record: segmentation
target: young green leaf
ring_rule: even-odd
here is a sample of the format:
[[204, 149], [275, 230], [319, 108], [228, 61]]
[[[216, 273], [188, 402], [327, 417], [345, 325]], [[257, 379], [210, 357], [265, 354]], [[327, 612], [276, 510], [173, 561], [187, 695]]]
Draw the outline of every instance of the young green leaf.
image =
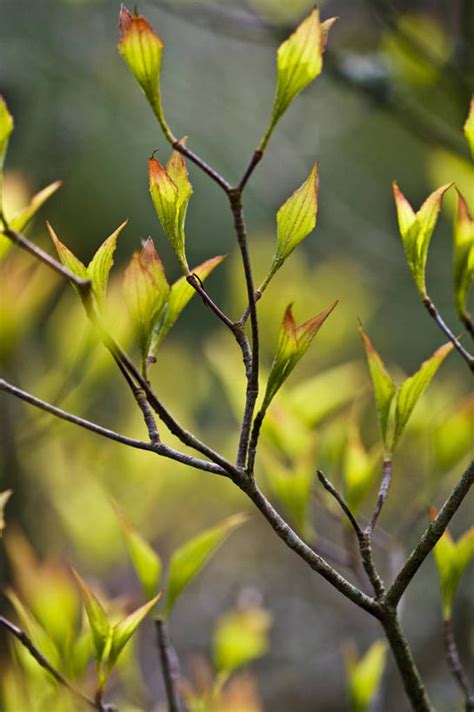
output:
[[404, 430], [412, 412], [417, 402], [429, 384], [439, 368], [454, 346], [449, 342], [441, 347], [428, 359], [424, 362], [416, 373], [404, 381], [398, 390], [396, 401], [395, 416], [395, 427], [392, 447], [395, 448]]
[[80, 593], [83, 600], [88, 620], [91, 628], [95, 651], [95, 655], [99, 668], [106, 657], [105, 653], [112, 629], [102, 605], [77, 572], [73, 569], [72, 571], [79, 586]]
[[416, 285], [422, 298], [426, 298], [425, 272], [429, 245], [440, 212], [443, 195], [452, 184], [445, 185], [432, 193], [425, 201], [416, 214], [396, 183], [393, 183], [393, 189], [397, 212], [399, 228], [407, 261]]
[[4, 161], [8, 146], [9, 139], [14, 127], [13, 119], [2, 96], [0, 94], [0, 171], [3, 169]]
[[372, 491], [379, 472], [381, 458], [379, 448], [376, 448], [369, 452], [364, 446], [361, 440], [358, 427], [354, 424], [350, 429], [344, 454], [343, 469], [344, 481], [346, 500], [352, 512], [357, 514], [368, 496]]
[[165, 616], [169, 616], [179, 596], [188, 584], [201, 570], [209, 559], [230, 533], [246, 521], [246, 515], [238, 514], [226, 519], [219, 524], [203, 532], [186, 543], [173, 553], [170, 563], [168, 586], [164, 612]]
[[457, 211], [454, 229], [454, 278], [455, 300], [457, 312], [462, 321], [469, 318], [467, 311], [467, 304], [469, 292], [474, 281], [474, 221], [470, 215], [467, 204], [460, 192], [458, 190], [458, 202]]
[[359, 333], [366, 353], [370, 371], [374, 390], [378, 420], [385, 448], [387, 448], [388, 442], [388, 425], [391, 405], [396, 389], [391, 377], [386, 370], [383, 362], [371, 341], [365, 332], [359, 321]]
[[[52, 227], [48, 222], [47, 227], [51, 238], [56, 248], [61, 263], [67, 268], [76, 276], [82, 279], [86, 279], [88, 278], [86, 266], [60, 241]], [[73, 283], [73, 288], [77, 289], [74, 284]]]
[[149, 181], [151, 197], [160, 222], [166, 234], [185, 273], [189, 274], [189, 269], [185, 255], [185, 233], [184, 228], [187, 208], [192, 191], [192, 187], [189, 181], [184, 160], [180, 152], [174, 151], [165, 169], [155, 157], [149, 158]]
[[[462, 576], [470, 561], [474, 556], [474, 527], [472, 527], [455, 542], [447, 529], [435, 546], [434, 551], [435, 560], [439, 575], [442, 598], [443, 616], [446, 620], [450, 619], [451, 615], [454, 598]], [[432, 509], [431, 516], [432, 520], [436, 517], [436, 512]]]
[[271, 368], [263, 401], [261, 411], [265, 412], [275, 395], [309, 347], [314, 337], [338, 303], [336, 301], [329, 307], [297, 327], [293, 316], [291, 303], [286, 309], [279, 334], [276, 352]]
[[150, 545], [136, 530], [130, 523], [119, 509], [116, 507], [117, 516], [124, 536], [125, 541], [133, 566], [147, 598], [150, 599], [155, 595], [158, 587], [162, 566], [160, 557]]
[[161, 591], [149, 601], [126, 617], [125, 619], [114, 626], [112, 633], [112, 639], [110, 651], [108, 658], [108, 668], [111, 669], [116, 662], [119, 656], [128, 642], [144, 619], [157, 603], [161, 596]]
[[469, 113], [464, 125], [464, 132], [470, 148], [472, 156], [474, 157], [474, 95], [471, 99]]
[[7, 503], [12, 493], [12, 490], [6, 490], [0, 493], [0, 538], [2, 535], [2, 533], [5, 527], [4, 510]]
[[357, 653], [352, 648], [347, 648], [345, 656], [347, 679], [352, 712], [367, 712], [372, 701], [378, 689], [384, 670], [387, 650], [386, 643], [382, 641], [375, 641], [362, 658], [358, 658]]
[[[190, 300], [196, 293], [195, 289], [188, 283], [184, 275], [171, 285], [167, 302], [160, 314], [160, 318], [154, 324], [152, 337], [148, 355], [150, 359], [154, 359], [159, 346], [168, 332]], [[191, 273], [196, 275], [202, 283], [223, 260], [225, 256], [218, 256], [208, 260], [191, 270]]]
[[113, 256], [116, 249], [117, 239], [119, 235], [127, 223], [125, 220], [102, 244], [98, 249], [92, 259], [87, 268], [87, 277], [91, 280], [93, 292], [100, 312], [104, 305], [109, 275], [111, 269], [113, 264]]
[[263, 656], [269, 650], [269, 632], [272, 621], [270, 615], [263, 609], [259, 607], [249, 607], [241, 610], [234, 610], [221, 617], [218, 621], [213, 639], [213, 659], [218, 672], [230, 673]]
[[317, 171], [319, 167], [315, 164], [308, 178], [293, 194], [277, 212], [277, 245], [271, 269], [272, 275], [276, 272], [291, 253], [312, 231], [316, 227], [317, 209], [318, 178]]
[[291, 103], [321, 72], [323, 62], [322, 57], [327, 40], [329, 30], [336, 18], [320, 23], [319, 11], [315, 9], [298, 27], [294, 33], [279, 47], [277, 54], [277, 84], [270, 125], [260, 146], [261, 151], [265, 148], [275, 125]]
[[22, 232], [45, 202], [61, 187], [62, 182], [57, 180], [42, 190], [33, 197], [28, 205], [10, 218], [8, 220], [8, 224], [11, 229], [18, 232]]

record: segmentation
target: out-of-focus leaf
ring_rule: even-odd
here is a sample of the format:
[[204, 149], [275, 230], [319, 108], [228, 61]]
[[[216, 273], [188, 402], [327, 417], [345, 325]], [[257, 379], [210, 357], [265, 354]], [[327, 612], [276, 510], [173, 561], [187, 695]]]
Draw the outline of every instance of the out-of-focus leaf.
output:
[[433, 192], [425, 201], [416, 214], [413, 209], [395, 182], [393, 188], [400, 231], [407, 262], [422, 299], [426, 297], [425, 271], [429, 245], [440, 212], [443, 195], [452, 184], [445, 185]]
[[175, 551], [172, 556], [170, 563], [169, 576], [164, 613], [169, 616], [180, 594], [188, 584], [201, 570], [212, 555], [232, 531], [238, 527], [246, 521], [246, 516], [242, 514], [237, 514], [226, 519], [219, 524], [205, 531], [192, 539]]
[[310, 502], [311, 490], [314, 479], [314, 473], [310, 468], [303, 465], [298, 466], [294, 464], [288, 467], [267, 455], [263, 459], [265, 473], [269, 488], [280, 502], [288, 513], [300, 534], [306, 538], [311, 534], [311, 524], [308, 510]]
[[116, 508], [118, 518], [125, 540], [126, 545], [135, 571], [147, 598], [151, 599], [156, 593], [162, 569], [162, 564], [159, 556], [150, 545], [136, 530], [125, 517], [120, 510]]
[[[2, 96], [0, 94], [0, 175], [3, 169], [4, 161], [8, 146], [9, 139], [14, 127], [13, 119]], [[0, 200], [1, 198], [1, 190], [0, 192]], [[1, 189], [1, 182], [0, 187]], [[1, 201], [0, 206], [1, 208]]]
[[51, 184], [36, 194], [31, 200], [29, 204], [14, 215], [8, 220], [8, 224], [11, 229], [20, 232], [24, 230], [35, 215], [45, 202], [61, 187], [62, 183], [61, 181], [56, 181]]
[[100, 602], [77, 572], [73, 569], [73, 573], [79, 586], [80, 593], [83, 600], [87, 616], [91, 629], [93, 637], [95, 651], [95, 655], [99, 668], [102, 664], [106, 655], [108, 643], [111, 635], [112, 629], [106, 614]]
[[474, 393], [459, 404], [453, 411], [446, 413], [442, 410], [442, 415], [431, 432], [432, 447], [434, 452], [434, 461], [440, 472], [447, 472], [456, 465], [464, 458], [472, 454], [474, 414]]
[[393, 449], [396, 446], [405, 428], [409, 418], [417, 402], [443, 362], [454, 346], [450, 342], [441, 347], [428, 359], [424, 362], [416, 373], [404, 381], [400, 387], [397, 394], [395, 413], [395, 428], [393, 440]]
[[99, 310], [103, 309], [109, 276], [113, 263], [113, 257], [116, 247], [118, 237], [128, 221], [124, 221], [102, 244], [98, 249], [92, 259], [87, 268], [87, 276], [91, 281], [94, 294]]
[[468, 295], [474, 281], [474, 221], [469, 212], [467, 204], [461, 193], [458, 192], [458, 206], [454, 229], [454, 278], [455, 302], [458, 315], [462, 319], [468, 318], [467, 307]]
[[261, 144], [261, 149], [264, 150], [274, 127], [287, 108], [300, 93], [304, 89], [320, 74], [322, 67], [322, 57], [327, 40], [328, 32], [335, 19], [331, 19], [320, 24], [319, 10], [315, 10], [299, 25], [295, 31], [279, 48], [277, 54], [277, 84], [270, 125]]
[[138, 627], [144, 619], [153, 608], [161, 596], [161, 592], [149, 601], [126, 617], [125, 619], [114, 626], [112, 634], [112, 640], [108, 662], [110, 668], [114, 665], [125, 646], [136, 631]]
[[474, 95], [471, 99], [469, 113], [464, 125], [464, 131], [465, 135], [470, 147], [471, 153], [474, 158]]
[[[192, 297], [196, 293], [194, 289], [187, 281], [185, 275], [171, 285], [168, 297], [166, 304], [161, 312], [160, 317], [154, 325], [152, 337], [148, 356], [155, 357], [158, 348], [164, 338]], [[191, 270], [191, 273], [196, 275], [202, 283], [210, 274], [223, 260], [225, 256], [218, 256], [208, 260]]]
[[377, 414], [384, 445], [387, 449], [388, 441], [388, 427], [391, 404], [396, 391], [396, 389], [391, 377], [386, 370], [383, 362], [371, 341], [365, 332], [361, 324], [359, 324], [359, 331], [367, 357], [373, 385], [376, 404]]
[[231, 673], [265, 654], [268, 650], [269, 646], [268, 636], [272, 621], [270, 615], [260, 607], [251, 607], [241, 610], [230, 611], [218, 620], [213, 639], [213, 653], [214, 663], [218, 672]]
[[4, 511], [6, 504], [12, 493], [12, 490], [7, 490], [0, 492], [0, 539], [5, 526]]
[[352, 646], [346, 649], [345, 653], [346, 671], [351, 707], [352, 712], [367, 712], [372, 701], [378, 689], [384, 671], [387, 648], [386, 643], [382, 641], [375, 641], [365, 654], [360, 659]]
[[337, 305], [337, 301], [326, 309], [297, 327], [292, 312], [292, 304], [287, 307], [280, 329], [276, 352], [269, 376], [266, 390], [261, 408], [264, 413], [275, 395], [309, 347], [314, 337], [324, 322]]
[[316, 163], [308, 178], [293, 194], [277, 212], [277, 245], [271, 269], [272, 274], [278, 270], [289, 255], [316, 226], [318, 180]]
[[12, 605], [19, 619], [21, 627], [25, 630], [32, 640], [34, 644], [45, 656], [53, 665], [58, 666], [60, 662], [60, 656], [57, 647], [48, 634], [13, 590], [7, 589], [4, 593]]
[[375, 448], [369, 453], [365, 448], [361, 440], [358, 427], [354, 425], [350, 430], [345, 450], [343, 468], [346, 501], [354, 514], [359, 512], [361, 507], [372, 491], [378, 474], [381, 460], [381, 454], [379, 448]]
[[[452, 608], [454, 598], [461, 579], [464, 572], [474, 555], [474, 527], [471, 527], [455, 542], [447, 529], [435, 546], [434, 551], [435, 560], [439, 575], [442, 598], [443, 617], [450, 620]], [[436, 516], [436, 512], [432, 509], [431, 516], [433, 520]]]
[[157, 214], [162, 226], [185, 273], [189, 274], [189, 269], [185, 255], [185, 234], [184, 227], [187, 208], [192, 192], [192, 187], [189, 181], [183, 156], [178, 152], [174, 150], [165, 169], [155, 157], [149, 158], [149, 183], [152, 200]]

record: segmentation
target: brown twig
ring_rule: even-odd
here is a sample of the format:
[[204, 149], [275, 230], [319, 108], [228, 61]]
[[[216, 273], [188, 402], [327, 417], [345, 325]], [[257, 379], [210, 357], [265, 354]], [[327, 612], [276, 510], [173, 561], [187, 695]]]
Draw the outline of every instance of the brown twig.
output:
[[158, 647], [163, 677], [168, 704], [168, 712], [180, 712], [181, 706], [178, 691], [178, 687], [180, 676], [178, 660], [175, 649], [172, 645], [168, 632], [166, 624], [160, 617], [155, 620]]
[[383, 471], [382, 478], [374, 510], [372, 515], [365, 529], [365, 533], [369, 536], [371, 535], [380, 515], [388, 494], [392, 479], [392, 463], [391, 459], [385, 458], [383, 464]]
[[459, 340], [447, 325], [433, 302], [429, 296], [427, 296], [423, 299], [423, 303], [431, 317], [432, 317], [438, 326], [451, 342], [461, 356], [466, 362], [471, 372], [474, 372], [474, 355], [471, 354], [464, 348]]
[[466, 712], [474, 712], [474, 690], [463, 666], [460, 658], [454, 634], [451, 617], [443, 619], [443, 639], [445, 647], [446, 657], [450, 671], [458, 685], [461, 689], [465, 698], [465, 708]]

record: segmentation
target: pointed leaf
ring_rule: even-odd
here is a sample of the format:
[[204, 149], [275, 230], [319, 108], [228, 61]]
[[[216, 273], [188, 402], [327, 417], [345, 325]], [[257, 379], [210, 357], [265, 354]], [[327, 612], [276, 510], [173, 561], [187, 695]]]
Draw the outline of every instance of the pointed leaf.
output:
[[322, 57], [330, 28], [335, 20], [332, 19], [320, 24], [319, 11], [315, 9], [298, 27], [294, 33], [279, 47], [277, 54], [277, 84], [272, 113], [271, 127], [267, 133], [268, 138], [273, 127], [294, 99], [320, 74], [322, 67]]
[[[59, 239], [50, 224], [48, 222], [47, 227], [51, 238], [55, 246], [60, 260], [63, 265], [70, 270], [73, 274], [82, 279], [87, 279], [88, 277], [87, 270], [85, 266]], [[72, 285], [76, 288], [74, 284]]]
[[151, 26], [144, 17], [132, 15], [126, 7], [122, 5], [119, 20], [119, 26], [121, 38], [118, 47], [119, 51], [142, 88], [150, 103], [154, 103], [160, 92], [159, 84], [163, 49], [164, 45], [160, 37], [156, 34]]
[[161, 573], [162, 566], [160, 557], [150, 545], [136, 530], [125, 517], [121, 511], [116, 507], [118, 518], [124, 537], [125, 541], [133, 566], [147, 598], [150, 599], [156, 594]]
[[388, 440], [388, 424], [391, 404], [396, 390], [392, 379], [386, 370], [383, 362], [363, 328], [359, 322], [359, 332], [367, 357], [373, 385], [378, 419], [385, 448]]
[[4, 161], [8, 146], [9, 139], [14, 127], [13, 119], [2, 96], [0, 94], [0, 172], [3, 168]]
[[169, 616], [179, 596], [192, 579], [198, 574], [210, 558], [231, 532], [246, 521], [246, 515], [238, 514], [228, 518], [219, 524], [203, 532], [186, 543], [173, 553], [170, 563], [167, 595], [164, 613]]
[[108, 663], [109, 669], [114, 665], [125, 646], [136, 631], [140, 624], [157, 603], [161, 596], [161, 592], [138, 609], [133, 612], [124, 620], [119, 623], [113, 628], [111, 648]]
[[350, 430], [345, 449], [343, 466], [345, 493], [347, 502], [352, 512], [356, 514], [360, 511], [361, 507], [373, 489], [379, 470], [381, 458], [379, 448], [376, 448], [369, 452], [365, 448], [361, 440], [359, 429], [355, 424]]
[[425, 361], [416, 373], [404, 381], [399, 389], [397, 394], [395, 414], [395, 429], [393, 441], [393, 447], [394, 449], [406, 426], [409, 418], [417, 402], [429, 384], [446, 357], [453, 348], [452, 343], [447, 343], [438, 349], [430, 358]]
[[[443, 609], [443, 618], [450, 619], [455, 595], [461, 579], [464, 572], [474, 555], [474, 527], [472, 527], [455, 542], [447, 529], [434, 547], [434, 552], [435, 560], [439, 575]], [[432, 509], [431, 516], [432, 520], [436, 517], [436, 512]]]
[[470, 108], [468, 116], [464, 125], [464, 132], [470, 148], [472, 156], [474, 157], [474, 96], [472, 96], [470, 104]]
[[382, 641], [375, 641], [362, 658], [358, 659], [352, 650], [346, 652], [346, 666], [348, 681], [349, 692], [351, 700], [351, 708], [352, 712], [367, 712], [380, 684], [385, 665], [387, 649], [386, 643]]
[[395, 183], [393, 189], [397, 212], [399, 227], [408, 264], [417, 287], [422, 298], [426, 298], [425, 273], [428, 250], [431, 238], [440, 212], [443, 195], [452, 184], [448, 184], [433, 192], [425, 201], [416, 214]]
[[79, 586], [80, 593], [83, 600], [87, 616], [92, 632], [95, 650], [95, 656], [99, 666], [104, 659], [104, 655], [109, 637], [111, 632], [111, 627], [101, 603], [99, 601], [76, 571], [72, 569], [74, 575]]
[[46, 201], [61, 187], [62, 182], [57, 180], [42, 190], [33, 197], [28, 206], [24, 208], [8, 220], [9, 226], [13, 231], [22, 232], [27, 226], [34, 216]]
[[298, 327], [296, 326], [292, 312], [292, 304], [288, 306], [285, 312], [278, 339], [276, 353], [272, 364], [262, 405], [261, 411], [265, 412], [275, 395], [309, 347], [314, 337], [337, 304], [336, 300], [332, 305], [314, 317], [308, 320]]
[[87, 268], [87, 274], [92, 283], [93, 291], [100, 311], [104, 304], [110, 270], [113, 264], [113, 256], [116, 249], [117, 239], [119, 235], [127, 223], [125, 220], [102, 244], [96, 252]]
[[[159, 346], [168, 332], [191, 299], [196, 293], [195, 289], [188, 283], [184, 275], [174, 283], [171, 287], [166, 305], [163, 309], [159, 318], [153, 328], [153, 334], [149, 351], [149, 357], [155, 358]], [[202, 283], [223, 260], [225, 256], [218, 256], [208, 260], [191, 270], [191, 273], [197, 275]]]
[[272, 621], [270, 615], [263, 609], [259, 607], [249, 607], [242, 610], [235, 610], [222, 616], [218, 621], [213, 640], [213, 659], [218, 672], [232, 672], [263, 656], [269, 650], [269, 632]]
[[455, 299], [456, 307], [458, 314], [461, 319], [466, 316], [467, 303], [469, 292], [474, 281], [474, 221], [470, 216], [467, 204], [462, 195], [458, 192], [458, 204], [454, 230], [454, 277]]
[[7, 503], [12, 493], [11, 489], [0, 492], [0, 538], [5, 527], [4, 510]]
[[273, 259], [272, 272], [276, 271], [302, 240], [309, 235], [316, 226], [318, 180], [317, 171], [318, 167], [316, 163], [308, 178], [293, 194], [278, 211], [277, 216], [278, 231], [277, 236], [277, 248]]

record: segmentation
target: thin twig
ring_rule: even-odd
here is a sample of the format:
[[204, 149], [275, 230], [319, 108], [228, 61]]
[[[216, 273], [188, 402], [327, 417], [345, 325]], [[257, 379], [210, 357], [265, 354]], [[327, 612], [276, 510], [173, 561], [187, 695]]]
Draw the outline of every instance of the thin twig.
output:
[[466, 712], [474, 712], [474, 690], [463, 666], [460, 658], [454, 634], [451, 617], [443, 619], [443, 639], [445, 647], [446, 657], [449, 668], [455, 680], [465, 696], [465, 706]]
[[354, 530], [359, 539], [363, 533], [361, 528], [354, 516], [348, 505], [343, 498], [321, 470], [317, 470], [317, 474], [320, 481], [323, 486], [332, 496], [337, 502], [348, 519]]
[[235, 331], [235, 325], [232, 321], [220, 308], [212, 299], [202, 285], [199, 279], [195, 274], [191, 273], [186, 277], [188, 284], [190, 284], [199, 295], [206, 306], [208, 306], [219, 319], [233, 332]]
[[180, 712], [181, 706], [178, 691], [178, 685], [180, 677], [178, 659], [174, 648], [170, 640], [166, 624], [161, 618], [157, 618], [155, 622], [157, 634], [157, 640], [163, 677], [168, 704], [168, 712]]
[[455, 488], [449, 496], [436, 517], [429, 525], [396, 577], [394, 582], [385, 597], [385, 602], [391, 606], [396, 606], [408, 586], [422, 564], [443, 534], [455, 514], [458, 510], [474, 482], [474, 460], [464, 473]]
[[458, 339], [447, 325], [435, 305], [428, 296], [423, 299], [423, 303], [431, 317], [432, 317], [439, 327], [451, 342], [468, 365], [469, 369], [474, 373], [474, 355], [470, 354], [462, 345]]
[[232, 188], [231, 184], [218, 173], [215, 169], [210, 166], [196, 154], [188, 148], [180, 141], [177, 140], [172, 144], [174, 149], [178, 151], [194, 163], [215, 182], [228, 194], [231, 192]]
[[3, 616], [0, 616], [0, 624], [12, 635], [13, 635], [30, 654], [38, 664], [41, 667], [49, 673], [58, 683], [66, 688], [77, 697], [87, 704], [94, 710], [102, 710], [95, 701], [73, 685], [65, 676], [56, 669], [36, 647], [27, 634], [20, 628]]
[[368, 523], [365, 529], [366, 534], [370, 536], [375, 526], [380, 515], [389, 491], [392, 479], [392, 463], [391, 459], [385, 458], [383, 464], [383, 471], [382, 478], [373, 514]]
[[263, 157], [263, 151], [259, 149], [256, 149], [253, 154], [249, 163], [246, 169], [238, 186], [238, 189], [242, 192], [254, 171], [256, 167]]

